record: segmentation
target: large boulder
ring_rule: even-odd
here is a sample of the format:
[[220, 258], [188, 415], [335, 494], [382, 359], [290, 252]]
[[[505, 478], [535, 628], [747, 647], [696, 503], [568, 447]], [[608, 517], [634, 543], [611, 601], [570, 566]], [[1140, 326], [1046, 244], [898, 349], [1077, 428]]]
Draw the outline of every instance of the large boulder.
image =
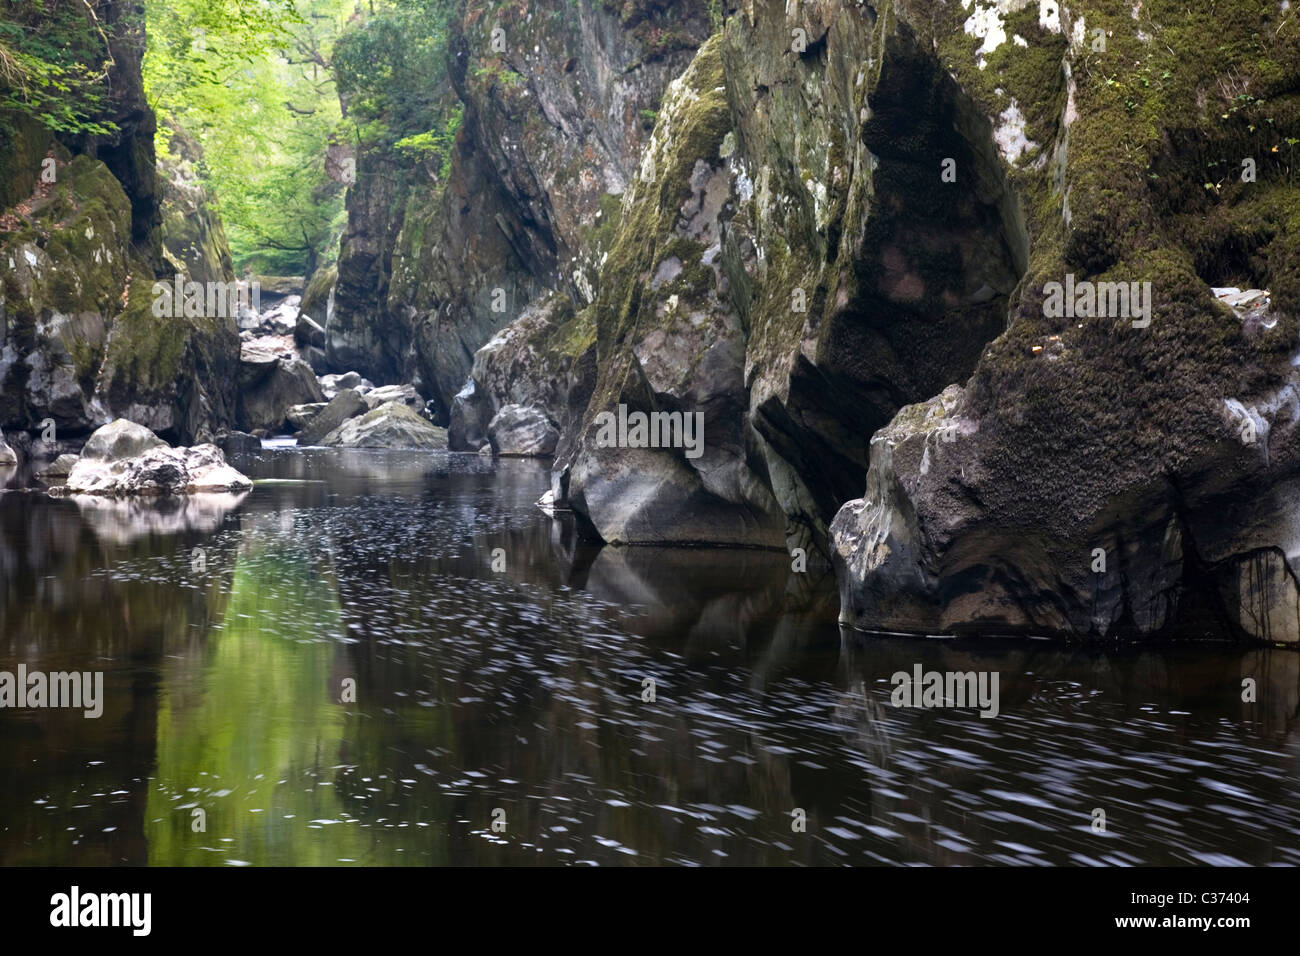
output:
[[357, 448], [430, 449], [445, 449], [447, 445], [447, 430], [431, 424], [410, 408], [399, 402], [389, 402], [359, 417], [348, 420], [323, 438], [321, 445]]
[[133, 495], [152, 496], [214, 492], [237, 492], [250, 490], [253, 482], [227, 464], [224, 455], [215, 445], [205, 444], [189, 448], [152, 447], [135, 456], [122, 458], [90, 458], [83, 456], [70, 468], [64, 493], [112, 496]]
[[297, 439], [300, 446], [322, 444], [327, 436], [349, 420], [365, 413], [370, 410], [362, 395], [354, 389], [346, 388], [341, 391], [314, 416], [298, 433]]
[[325, 407], [328, 403], [308, 403], [290, 407], [286, 413], [285, 421], [287, 426], [296, 431], [300, 431], [308, 426]]
[[325, 344], [325, 329], [304, 312], [299, 312], [294, 328], [294, 337], [299, 346], [311, 346], [323, 348]]
[[505, 457], [547, 457], [553, 455], [559, 440], [559, 431], [543, 410], [536, 407], [511, 404], [501, 408], [489, 424], [488, 430], [489, 440], [494, 454]]
[[117, 419], [96, 430], [85, 443], [80, 457], [88, 461], [114, 462], [136, 457], [154, 448], [167, 447], [167, 443], [158, 437], [148, 428], [126, 419]]
[[54, 460], [39, 467], [36, 471], [38, 477], [46, 479], [64, 478], [69, 475], [73, 467], [79, 459], [79, 455], [64, 453], [57, 456]]
[[243, 429], [249, 431], [256, 429], [277, 430], [283, 426], [290, 408], [299, 405], [325, 402], [314, 371], [302, 360], [279, 358], [261, 382], [243, 391], [240, 401], [240, 424]]

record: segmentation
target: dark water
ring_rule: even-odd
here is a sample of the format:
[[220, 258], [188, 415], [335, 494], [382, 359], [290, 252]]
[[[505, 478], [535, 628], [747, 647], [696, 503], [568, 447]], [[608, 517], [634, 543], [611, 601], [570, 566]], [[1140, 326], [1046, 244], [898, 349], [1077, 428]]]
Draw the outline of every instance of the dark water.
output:
[[[1103, 651], [1034, 641], [1004, 644], [859, 638], [836, 627], [834, 582], [790, 573], [786, 556], [737, 551], [579, 549], [569, 529], [532, 506], [548, 485], [544, 465], [459, 455], [271, 449], [235, 463], [255, 477], [306, 480], [258, 485], [246, 498], [198, 498], [168, 507], [0, 495], [0, 670], [103, 670], [106, 702], [97, 721], [70, 710], [0, 709], [0, 864], [978, 864], [1300, 864], [1300, 653], [1223, 646]], [[903, 709], [890, 706], [891, 673], [924, 669], [999, 672], [1000, 716], [983, 720], [975, 709]], [[1256, 679], [1258, 703], [1241, 702], [1242, 678]], [[1106, 811], [1106, 832], [1093, 832], [1093, 809]], [[355, 702], [340, 702], [346, 680], [355, 682]], [[804, 833], [791, 828], [796, 809], [807, 819]], [[654, 680], [655, 700], [643, 700], [644, 679]]]

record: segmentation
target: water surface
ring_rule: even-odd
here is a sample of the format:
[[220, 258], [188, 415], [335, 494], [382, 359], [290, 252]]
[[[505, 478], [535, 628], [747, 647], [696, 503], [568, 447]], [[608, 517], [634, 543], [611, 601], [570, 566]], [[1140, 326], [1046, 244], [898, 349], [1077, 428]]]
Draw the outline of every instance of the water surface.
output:
[[[455, 454], [269, 448], [233, 463], [261, 482], [247, 496], [209, 496], [164, 504], [51, 499], [39, 493], [0, 493], [0, 669], [103, 670], [107, 702], [98, 721], [74, 711], [0, 709], [0, 864], [987, 864], [1300, 864], [1300, 653], [1224, 646], [1096, 649], [1035, 641], [1001, 642], [867, 638], [837, 628], [834, 581], [790, 573], [787, 556], [742, 550], [590, 549], [532, 504], [549, 485], [544, 464]], [[893, 708], [891, 674], [923, 668], [1000, 673], [1000, 716], [982, 720], [977, 710]], [[1242, 678], [1256, 679], [1258, 703], [1241, 702]], [[1095, 809], [1106, 811], [1106, 832], [1094, 832]]]

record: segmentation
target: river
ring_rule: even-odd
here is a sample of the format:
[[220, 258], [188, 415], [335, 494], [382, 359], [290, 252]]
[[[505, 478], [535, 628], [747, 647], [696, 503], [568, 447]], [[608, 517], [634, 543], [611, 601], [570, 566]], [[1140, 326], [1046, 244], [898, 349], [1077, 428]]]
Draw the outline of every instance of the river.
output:
[[[37, 708], [0, 710], [0, 865], [737, 864], [1300, 864], [1300, 653], [1224, 644], [1135, 648], [1018, 641], [880, 638], [840, 630], [834, 581], [791, 572], [788, 556], [741, 550], [595, 549], [578, 544], [570, 522], [550, 519], [533, 505], [549, 484], [543, 463], [466, 455], [270, 447], [232, 462], [260, 483], [245, 497], [208, 496], [163, 503], [56, 500], [39, 493], [0, 493], [0, 669], [103, 671], [104, 714]], [[891, 705], [891, 674], [924, 670], [997, 672], [1000, 713], [988, 720], [974, 708], [902, 708]], [[1257, 701], [1242, 702], [1242, 679], [1255, 680]]]

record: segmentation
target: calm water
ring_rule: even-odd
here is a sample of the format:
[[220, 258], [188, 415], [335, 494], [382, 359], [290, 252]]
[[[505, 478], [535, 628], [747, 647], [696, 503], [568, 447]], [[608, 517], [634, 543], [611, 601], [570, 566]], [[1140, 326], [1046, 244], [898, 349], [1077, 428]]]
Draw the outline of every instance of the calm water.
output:
[[[0, 709], [0, 864], [978, 864], [1300, 864], [1300, 653], [1221, 647], [1106, 651], [1032, 641], [997, 645], [858, 637], [836, 627], [834, 582], [789, 574], [785, 556], [739, 551], [585, 549], [532, 505], [549, 484], [543, 464], [459, 455], [280, 449], [234, 462], [263, 483], [243, 498], [205, 498], [167, 506], [49, 499], [41, 494], [0, 494], [0, 670], [103, 670], [106, 704], [98, 721], [67, 710]], [[925, 669], [1000, 672], [1001, 716], [982, 720], [976, 710], [893, 708], [891, 673]], [[1242, 677], [1257, 679], [1259, 703], [1240, 702]], [[1092, 809], [1105, 809], [1107, 832], [1093, 833]], [[793, 810], [806, 815], [806, 832], [792, 831]], [[654, 680], [655, 701], [642, 700], [645, 678]], [[206, 830], [194, 832], [195, 808], [206, 813]]]

